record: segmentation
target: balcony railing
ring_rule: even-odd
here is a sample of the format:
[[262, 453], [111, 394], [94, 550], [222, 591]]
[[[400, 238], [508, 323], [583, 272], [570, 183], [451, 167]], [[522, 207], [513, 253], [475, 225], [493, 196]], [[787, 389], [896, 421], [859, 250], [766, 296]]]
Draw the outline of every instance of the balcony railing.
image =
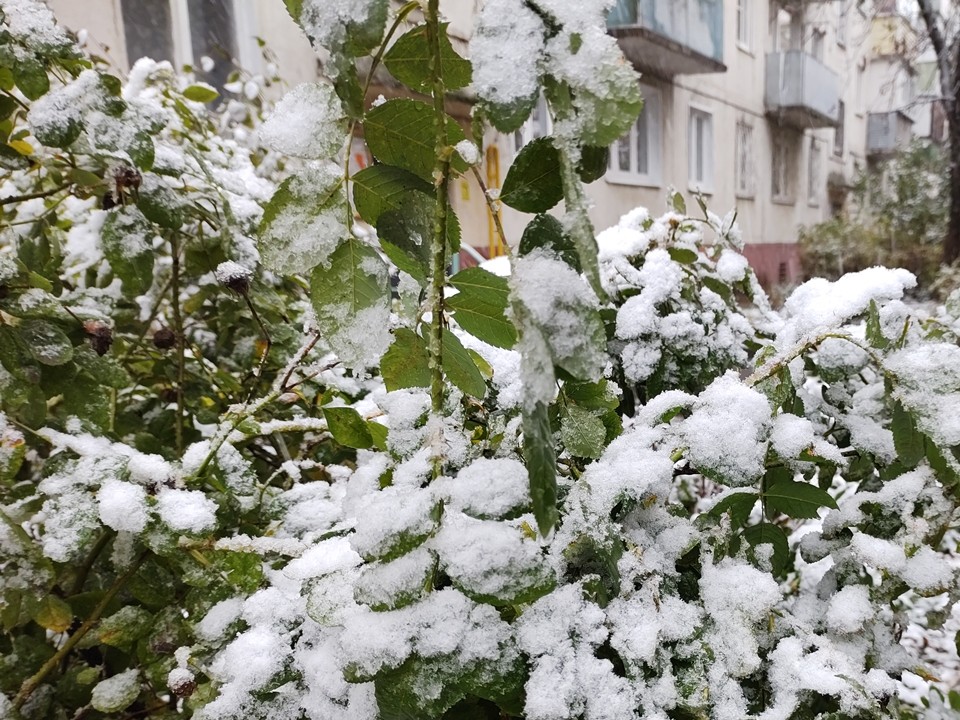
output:
[[768, 54], [766, 60], [765, 104], [767, 112], [783, 123], [802, 129], [810, 128], [837, 127], [839, 123], [839, 81], [837, 75], [812, 56], [798, 49]]
[[641, 70], [667, 78], [680, 74], [694, 74], [726, 71], [723, 61], [723, 0], [619, 0], [608, 14], [607, 23], [608, 31], [617, 38], [626, 57]]
[[901, 111], [888, 111], [890, 112], [869, 113], [867, 120], [867, 155], [875, 157], [889, 156], [905, 148], [910, 143], [913, 134], [912, 130], [913, 120], [905, 113]]

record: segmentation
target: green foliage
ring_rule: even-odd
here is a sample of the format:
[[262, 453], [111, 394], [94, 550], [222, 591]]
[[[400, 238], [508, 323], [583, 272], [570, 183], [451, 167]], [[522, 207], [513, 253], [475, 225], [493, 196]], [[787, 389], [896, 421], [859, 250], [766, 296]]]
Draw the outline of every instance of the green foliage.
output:
[[849, 213], [802, 230], [799, 238], [804, 271], [807, 275], [832, 278], [879, 264], [891, 267], [904, 267], [917, 275], [922, 289], [946, 295], [953, 287], [934, 289], [942, 254], [942, 243], [947, 221], [947, 205], [939, 201], [947, 190], [947, 159], [945, 150], [919, 139], [894, 158], [868, 167], [855, 179], [848, 203]]
[[[20, 95], [1, 105], [4, 185], [23, 195], [3, 204], [0, 240], [0, 711], [28, 720], [68, 717], [477, 718], [759, 715], [888, 718], [903, 649], [888, 618], [906, 618], [916, 597], [948, 601], [956, 594], [956, 573], [943, 561], [960, 492], [955, 422], [958, 312], [920, 325], [898, 300], [909, 283], [905, 275], [878, 270], [839, 284], [806, 286], [809, 305], [776, 316], [744, 261], [734, 214], [691, 216], [680, 192], [662, 218], [638, 208], [609, 230], [599, 254], [581, 186], [604, 172], [607, 145], [629, 128], [641, 106], [635, 76], [588, 7], [517, 2], [517, 17], [481, 18], [477, 39], [504, 38], [518, 20], [544, 32], [528, 49], [536, 92], [504, 101], [488, 85], [497, 54], [456, 55], [438, 15], [438, 3], [287, 1], [287, 8], [324, 55], [332, 84], [298, 97], [305, 115], [328, 118], [297, 162], [245, 143], [263, 105], [253, 105], [236, 134], [230, 118], [203, 107], [216, 96], [147, 62], [127, 88], [50, 26], [37, 40], [0, 29], [0, 89]], [[534, 214], [512, 258], [509, 280], [474, 267], [446, 277], [461, 229], [446, 194], [467, 167], [452, 146], [466, 137], [484, 139], [483, 112], [463, 123], [446, 114], [446, 94], [472, 83], [493, 126], [517, 128], [543, 91], [559, 135], [528, 143], [509, 171], [500, 200]], [[400, 84], [433, 100], [393, 99], [365, 111], [362, 96], [381, 60]], [[378, 162], [352, 176], [336, 154], [351, 132], [361, 133]], [[798, 667], [825, 681], [814, 690], [792, 680]], [[828, 559], [829, 573], [812, 583], [810, 565]], [[30, 8], [44, 24], [44, 8], [26, 0], [3, 8]], [[572, 72], [578, 57], [596, 59], [588, 72]], [[397, 298], [389, 293], [389, 270], [398, 271]], [[563, 220], [545, 213], [564, 200]]]

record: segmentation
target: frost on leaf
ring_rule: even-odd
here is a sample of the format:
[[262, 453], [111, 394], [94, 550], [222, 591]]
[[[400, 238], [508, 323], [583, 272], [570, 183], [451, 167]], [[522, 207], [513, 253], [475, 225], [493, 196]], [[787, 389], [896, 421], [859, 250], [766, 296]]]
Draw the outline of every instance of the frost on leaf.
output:
[[320, 83], [305, 83], [297, 86], [283, 97], [259, 130], [260, 138], [264, 145], [280, 153], [310, 160], [319, 160], [333, 157], [343, 146], [346, 130], [346, 125], [339, 101], [331, 86]]
[[350, 235], [346, 223], [348, 208], [343, 182], [342, 169], [332, 163], [310, 164], [304, 171], [285, 180], [279, 187], [265, 209], [260, 227], [260, 251], [263, 264], [272, 271], [284, 275], [304, 273], [319, 265], [329, 265], [331, 253]]

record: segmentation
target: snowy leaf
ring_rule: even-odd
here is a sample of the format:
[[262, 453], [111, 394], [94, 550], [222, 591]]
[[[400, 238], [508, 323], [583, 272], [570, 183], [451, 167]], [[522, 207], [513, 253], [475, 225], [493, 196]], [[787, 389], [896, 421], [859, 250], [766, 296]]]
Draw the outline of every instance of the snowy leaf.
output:
[[519, 244], [519, 255], [527, 255], [539, 248], [543, 248], [556, 254], [565, 262], [578, 272], [582, 270], [578, 253], [575, 244], [558, 219], [551, 215], [543, 213], [536, 216], [525, 228]]
[[561, 438], [566, 448], [572, 455], [588, 458], [599, 458], [603, 451], [606, 435], [606, 429], [601, 419], [588, 410], [575, 405], [571, 405], [566, 408], [566, 413], [561, 420]]
[[71, 626], [73, 618], [73, 612], [69, 604], [57, 596], [47, 593], [31, 609], [31, 617], [42, 627], [54, 633], [63, 633]]
[[27, 320], [19, 328], [20, 335], [34, 359], [45, 365], [54, 366], [63, 365], [71, 360], [74, 354], [74, 348], [68, 336], [55, 324], [41, 320]]
[[769, 545], [773, 546], [771, 559], [773, 572], [778, 575], [784, 568], [788, 558], [789, 550], [787, 538], [784, 532], [779, 526], [769, 523], [762, 523], [745, 528], [743, 532], [743, 536], [755, 551], [758, 546]]
[[347, 128], [341, 105], [330, 85], [319, 83], [302, 83], [284, 95], [259, 130], [260, 140], [266, 146], [280, 153], [310, 160], [321, 160], [334, 157], [343, 146]]
[[731, 520], [731, 526], [735, 529], [743, 525], [747, 520], [759, 496], [753, 492], [735, 491], [725, 496], [709, 511], [709, 515], [719, 517], [724, 513], [729, 512]]
[[155, 232], [153, 226], [136, 207], [128, 206], [110, 212], [104, 222], [101, 237], [104, 254], [114, 272], [121, 280], [126, 290], [138, 295], [147, 292], [154, 281], [154, 253], [151, 246]]
[[329, 267], [318, 266], [311, 275], [311, 300], [323, 337], [348, 367], [363, 367], [375, 365], [390, 344], [388, 279], [386, 265], [376, 252], [355, 239], [347, 239], [329, 257]]
[[912, 414], [904, 408], [901, 401], [895, 401], [892, 415], [891, 428], [899, 462], [907, 469], [912, 469], [922, 460], [925, 454], [924, 436], [918, 430]]
[[563, 186], [561, 178], [560, 158], [551, 138], [543, 137], [528, 142], [521, 150], [512, 163], [505, 178], [500, 194], [501, 201], [512, 208], [529, 213], [543, 213], [555, 206], [563, 197]]
[[318, 265], [330, 265], [332, 254], [349, 234], [346, 224], [348, 208], [341, 170], [332, 164], [308, 167], [302, 174], [290, 177], [279, 186], [264, 211], [260, 227], [260, 246], [262, 263], [269, 269], [280, 274], [306, 273]]
[[140, 693], [140, 687], [139, 670], [135, 669], [130, 669], [99, 682], [93, 689], [90, 704], [97, 710], [104, 713], [117, 713], [125, 709], [135, 701]]
[[[422, 92], [429, 93], [432, 89], [432, 78], [430, 68], [432, 53], [427, 41], [426, 25], [420, 25], [407, 32], [394, 43], [385, 55], [383, 60], [384, 64], [394, 77], [412, 89]], [[459, 56], [452, 47], [447, 33], [448, 23], [440, 23], [440, 75], [446, 90], [451, 91], [470, 85], [472, 72], [470, 62]]]

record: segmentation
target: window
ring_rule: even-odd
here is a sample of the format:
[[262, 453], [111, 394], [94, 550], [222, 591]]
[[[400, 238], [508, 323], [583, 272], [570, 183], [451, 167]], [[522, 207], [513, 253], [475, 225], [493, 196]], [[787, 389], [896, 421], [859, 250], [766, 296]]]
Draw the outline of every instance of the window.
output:
[[808, 204], [812, 206], [819, 206], [821, 183], [820, 184], [821, 167], [821, 152], [820, 141], [816, 138], [811, 138], [809, 149], [807, 187]]
[[[247, 69], [253, 69], [259, 56], [256, 51], [250, 52], [246, 43], [238, 43], [238, 27], [245, 24], [251, 9], [248, 3], [237, 3], [232, 0], [133, 0], [120, 0], [128, 59], [131, 65], [141, 57], [150, 57], [156, 60], [170, 60], [175, 66], [192, 65], [196, 78], [220, 88], [234, 68], [232, 62], [236, 59]], [[203, 58], [210, 58], [213, 62], [212, 68]]]
[[737, 197], [750, 198], [754, 197], [753, 166], [753, 126], [741, 120], [737, 124], [736, 133], [736, 162], [735, 166], [736, 178], [736, 191]]
[[841, 100], [838, 104], [838, 125], [835, 129], [833, 151], [835, 156], [842, 156], [844, 148], [845, 103]]
[[527, 143], [533, 140], [550, 134], [552, 127], [552, 122], [544, 96], [541, 95], [530, 116], [521, 128], [514, 132], [513, 141], [514, 154], [518, 153]]
[[706, 192], [712, 191], [713, 183], [713, 136], [712, 115], [705, 111], [691, 107], [689, 119], [689, 140], [688, 151], [689, 167], [688, 172], [691, 188]]
[[643, 110], [629, 132], [614, 143], [610, 150], [610, 158], [607, 178], [609, 182], [630, 184], [659, 186], [661, 181], [662, 153], [662, 97], [659, 89], [641, 85], [641, 93], [644, 99]]
[[816, 29], [812, 32], [811, 39], [811, 45], [810, 54], [817, 60], [822, 63], [824, 60], [824, 42], [825, 34], [822, 30]]
[[772, 138], [772, 164], [771, 185], [772, 197], [773, 201], [793, 203], [793, 155], [790, 136], [783, 131], [774, 131]]
[[737, 0], [737, 43], [743, 47], [749, 49], [751, 45], [749, 34], [750, 29], [749, 12], [749, 0]]
[[839, 45], [844, 46], [846, 45], [847, 5], [846, 4], [847, 0], [837, 0], [838, 18], [836, 32], [836, 40]]

